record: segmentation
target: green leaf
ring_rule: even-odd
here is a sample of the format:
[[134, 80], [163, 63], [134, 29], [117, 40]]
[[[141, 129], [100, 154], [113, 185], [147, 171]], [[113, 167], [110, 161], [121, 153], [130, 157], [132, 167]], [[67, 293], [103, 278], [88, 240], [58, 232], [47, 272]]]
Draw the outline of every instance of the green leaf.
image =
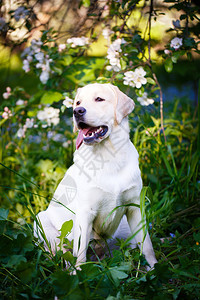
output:
[[188, 47], [194, 47], [196, 44], [194, 38], [187, 38], [185, 39], [184, 40], [184, 45]]
[[58, 271], [53, 273], [50, 277], [51, 283], [55, 291], [56, 295], [61, 296], [61, 295], [65, 295], [65, 299], [67, 299], [67, 295], [72, 293], [78, 286], [79, 280], [78, 281], [78, 276], [73, 276], [66, 272], [67, 271], [58, 270]]
[[168, 161], [164, 151], [161, 149], [161, 155], [163, 159], [169, 175], [170, 175], [170, 177], [174, 178], [174, 175], [171, 167]]
[[172, 159], [173, 166], [174, 168], [174, 172], [176, 176], [177, 174], [177, 170], [174, 157], [172, 150], [171, 145], [168, 144], [167, 147], [169, 153]]
[[125, 70], [127, 65], [125, 60], [121, 58], [120, 61], [121, 66], [122, 70]]
[[52, 104], [53, 102], [57, 102], [61, 100], [63, 97], [64, 96], [60, 93], [55, 91], [47, 91], [47, 93], [46, 91], [42, 97], [40, 102], [43, 104]]
[[73, 264], [75, 259], [70, 251], [65, 252], [62, 256], [62, 258], [66, 261], [71, 263], [72, 264]]
[[168, 73], [172, 71], [173, 67], [173, 63], [171, 59], [172, 58], [167, 58], [164, 65], [165, 67], [165, 69]]
[[126, 264], [122, 265], [124, 266], [116, 266], [109, 269], [111, 275], [117, 287], [119, 285], [121, 280], [127, 278], [128, 276], [128, 274], [124, 272], [127, 271], [130, 269], [130, 266]]
[[21, 264], [21, 262], [27, 263], [25, 262], [27, 262], [27, 259], [22, 255], [13, 255], [11, 256], [10, 256], [8, 261], [6, 265], [5, 263], [4, 266], [9, 268], [13, 267], [17, 268], [16, 267]]
[[0, 211], [0, 221], [8, 220], [7, 219], [9, 213], [9, 211], [10, 210], [6, 209], [1, 208]]
[[154, 85], [156, 84], [155, 80], [153, 78], [149, 77], [146, 78], [148, 83]]
[[71, 64], [73, 60], [72, 57], [73, 56], [67, 55], [63, 57], [61, 61], [61, 63], [65, 66], [67, 66]]
[[84, 7], [88, 8], [90, 5], [90, 0], [83, 0], [82, 2]]
[[29, 262], [29, 263], [22, 261], [21, 260], [20, 264], [19, 264], [17, 269], [19, 278], [21, 279], [23, 283], [27, 283], [31, 281], [36, 274], [36, 272], [34, 264], [33, 264]]
[[73, 226], [73, 220], [69, 220], [69, 221], [64, 222], [60, 230], [58, 231], [61, 231], [61, 234], [59, 238], [62, 239], [66, 237], [71, 231]]
[[181, 50], [179, 51], [174, 52], [172, 58], [171, 58], [173, 63], [177, 63], [177, 60], [187, 52], [185, 50]]
[[156, 127], [159, 128], [160, 124], [160, 119], [157, 119], [152, 116], [151, 117], [151, 118]]

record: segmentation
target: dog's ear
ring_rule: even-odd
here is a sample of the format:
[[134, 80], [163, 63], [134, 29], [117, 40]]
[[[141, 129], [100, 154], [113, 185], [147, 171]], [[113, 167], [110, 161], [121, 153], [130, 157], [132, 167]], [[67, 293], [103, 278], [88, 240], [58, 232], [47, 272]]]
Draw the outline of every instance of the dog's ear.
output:
[[113, 88], [116, 94], [117, 99], [116, 110], [116, 120], [118, 124], [120, 124], [123, 118], [129, 115], [133, 110], [135, 106], [135, 104], [133, 100], [125, 94], [119, 90], [120, 89], [116, 86], [112, 85], [111, 84], [112, 90]]
[[73, 132], [75, 133], [78, 129], [75, 123], [74, 116], [73, 118]]

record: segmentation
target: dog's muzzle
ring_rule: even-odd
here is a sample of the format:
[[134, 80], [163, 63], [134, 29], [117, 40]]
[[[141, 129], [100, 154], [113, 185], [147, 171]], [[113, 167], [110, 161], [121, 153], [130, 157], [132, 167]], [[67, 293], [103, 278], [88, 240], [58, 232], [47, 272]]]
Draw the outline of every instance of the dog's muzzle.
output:
[[79, 123], [79, 122], [84, 120], [84, 116], [86, 113], [86, 109], [83, 107], [76, 107], [73, 112], [74, 114], [75, 120], [76, 118], [77, 123]]

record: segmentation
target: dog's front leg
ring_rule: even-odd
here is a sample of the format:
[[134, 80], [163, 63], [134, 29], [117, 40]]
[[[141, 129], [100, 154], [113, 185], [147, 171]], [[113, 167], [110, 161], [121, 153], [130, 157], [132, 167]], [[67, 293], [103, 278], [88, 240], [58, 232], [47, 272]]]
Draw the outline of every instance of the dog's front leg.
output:
[[74, 229], [74, 236], [73, 255], [78, 258], [77, 259], [76, 266], [80, 266], [80, 264], [86, 261], [86, 254], [88, 246], [91, 236], [92, 232], [92, 228], [93, 218], [89, 216], [88, 212], [84, 213], [82, 211], [79, 215], [79, 213], [76, 214], [76, 219]]
[[157, 263], [157, 262], [149, 234], [147, 230], [146, 229], [146, 221], [142, 220], [140, 208], [132, 208], [132, 207], [128, 209], [127, 214], [127, 218], [132, 234], [135, 234], [135, 239], [143, 254], [144, 254], [147, 261], [149, 265], [153, 268], [154, 264]]

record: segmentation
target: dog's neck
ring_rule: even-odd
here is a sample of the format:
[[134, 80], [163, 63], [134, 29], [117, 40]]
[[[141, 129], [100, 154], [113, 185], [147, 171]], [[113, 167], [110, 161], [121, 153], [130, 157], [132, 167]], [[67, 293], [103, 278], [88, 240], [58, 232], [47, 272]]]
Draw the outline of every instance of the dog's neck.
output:
[[[125, 117], [120, 124], [114, 126], [110, 135], [106, 139], [99, 143], [90, 146], [83, 144], [81, 146], [74, 154], [74, 163], [81, 163], [81, 165], [87, 165], [89, 161], [94, 161], [96, 165], [101, 162], [108, 162], [112, 165], [112, 160], [116, 165], [116, 161], [123, 162], [130, 145], [129, 138], [129, 130], [128, 117]], [[120, 157], [122, 158], [120, 160], [116, 159]]]

